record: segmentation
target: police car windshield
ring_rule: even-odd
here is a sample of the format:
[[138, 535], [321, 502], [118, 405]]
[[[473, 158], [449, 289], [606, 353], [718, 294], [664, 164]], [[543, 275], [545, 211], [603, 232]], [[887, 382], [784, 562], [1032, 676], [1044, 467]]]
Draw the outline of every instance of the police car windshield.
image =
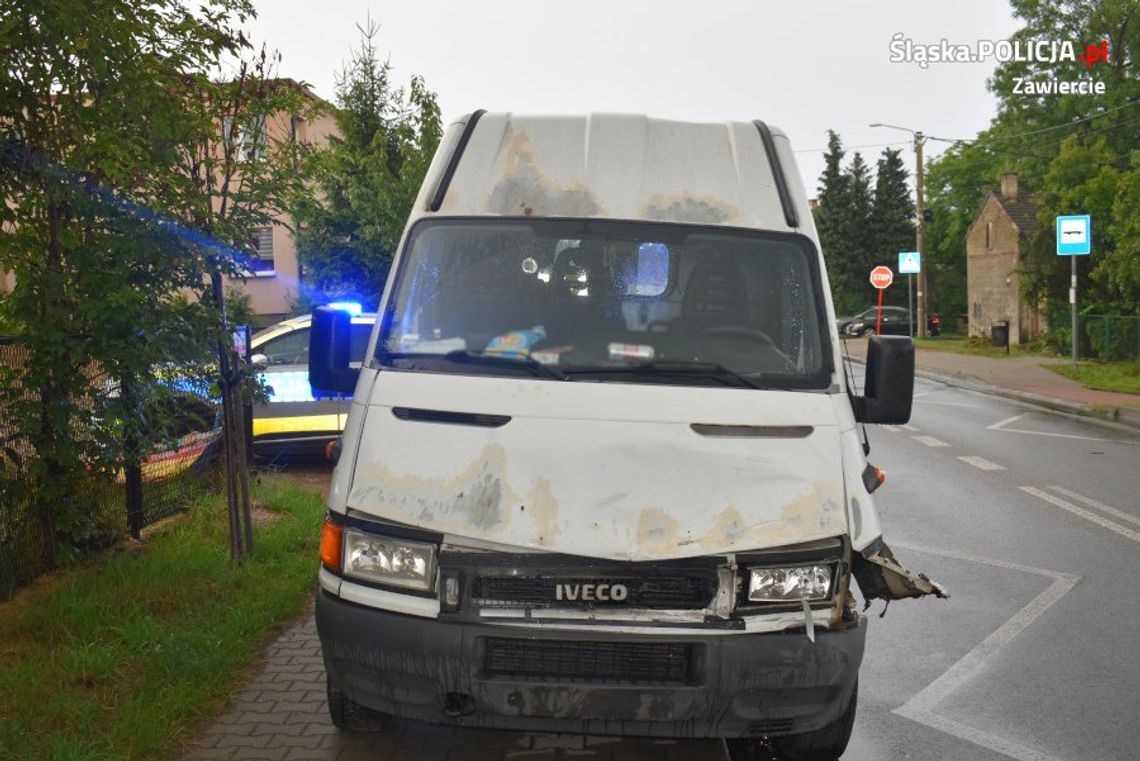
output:
[[[402, 257], [377, 350], [378, 360], [387, 367], [471, 374], [502, 374], [509, 364], [442, 361], [455, 354], [527, 358], [577, 380], [703, 385], [754, 387], [827, 388], [831, 367], [817, 259], [813, 245], [802, 236], [705, 227], [608, 221], [550, 220], [438, 221], [421, 222], [413, 231], [406, 254]], [[520, 374], [535, 375], [520, 364]], [[645, 372], [628, 372], [639, 365]]]

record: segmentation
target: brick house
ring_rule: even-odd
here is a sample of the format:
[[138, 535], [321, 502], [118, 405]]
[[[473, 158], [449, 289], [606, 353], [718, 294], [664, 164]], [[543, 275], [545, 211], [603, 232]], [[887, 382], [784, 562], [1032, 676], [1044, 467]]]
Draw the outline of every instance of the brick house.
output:
[[1000, 193], [990, 192], [966, 234], [967, 274], [967, 290], [969, 306], [968, 330], [971, 336], [990, 336], [992, 322], [1009, 321], [1010, 344], [1015, 345], [1028, 343], [1044, 329], [1044, 320], [1038, 309], [1025, 301], [1020, 288], [1020, 277], [1017, 270], [1021, 260], [1021, 248], [1028, 234], [1037, 227], [1037, 207], [1019, 192], [1017, 173], [1006, 173], [1002, 176]]

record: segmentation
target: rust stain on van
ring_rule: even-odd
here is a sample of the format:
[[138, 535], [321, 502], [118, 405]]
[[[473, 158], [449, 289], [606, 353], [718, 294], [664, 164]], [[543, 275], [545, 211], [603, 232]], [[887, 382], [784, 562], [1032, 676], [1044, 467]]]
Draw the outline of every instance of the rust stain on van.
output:
[[554, 541], [560, 530], [558, 521], [559, 509], [558, 501], [554, 496], [550, 479], [539, 477], [530, 491], [526, 494], [525, 501], [526, 508], [525, 512], [535, 523], [535, 539], [540, 546], [550, 546]]
[[739, 210], [721, 200], [714, 197], [698, 197], [686, 195], [669, 195], [659, 194], [652, 197], [641, 213], [645, 219], [656, 221], [683, 222], [701, 224], [720, 224], [739, 216]]
[[503, 177], [491, 191], [486, 204], [486, 212], [515, 216], [600, 216], [604, 213], [587, 185], [580, 183], [562, 185], [542, 175], [535, 164], [533, 150], [529, 147], [526, 133], [512, 130], [505, 141], [505, 165]]
[[413, 474], [396, 475], [381, 462], [358, 463], [357, 471], [363, 478], [356, 479], [369, 485], [353, 490], [348, 499], [348, 506], [367, 505], [391, 506], [388, 516], [404, 521], [418, 521], [437, 530], [461, 530], [472, 527], [481, 530], [501, 527], [509, 521], [510, 513], [502, 506], [517, 502], [518, 497], [505, 485], [506, 455], [502, 445], [490, 444], [462, 471], [452, 478], [435, 479]]
[[646, 508], [641, 511], [638, 522], [636, 541], [639, 550], [651, 552], [665, 552], [671, 550], [678, 545], [679, 537], [679, 525], [676, 519], [660, 508]]

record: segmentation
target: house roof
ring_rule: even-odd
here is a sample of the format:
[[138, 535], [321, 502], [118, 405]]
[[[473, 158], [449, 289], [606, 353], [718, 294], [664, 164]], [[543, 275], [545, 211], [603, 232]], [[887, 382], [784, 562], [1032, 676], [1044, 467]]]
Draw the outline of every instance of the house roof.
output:
[[1035, 204], [1027, 200], [1020, 198], [1013, 200], [1004, 197], [997, 192], [991, 191], [986, 196], [966, 232], [964, 239], [969, 237], [977, 223], [981, 220], [983, 211], [992, 197], [1013, 223], [1021, 235], [1031, 232], [1037, 227], [1037, 217], [1038, 209]]
[[1020, 233], [1024, 234], [1033, 230], [1037, 225], [1037, 206], [1030, 201], [1022, 199], [1012, 200], [995, 193], [998, 202], [1017, 227]]

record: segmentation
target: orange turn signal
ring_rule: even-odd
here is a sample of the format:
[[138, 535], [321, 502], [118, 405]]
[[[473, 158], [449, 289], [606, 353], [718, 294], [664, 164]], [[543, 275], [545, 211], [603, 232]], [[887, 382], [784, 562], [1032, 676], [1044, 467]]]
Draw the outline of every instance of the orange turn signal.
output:
[[881, 485], [885, 482], [886, 476], [885, 470], [880, 468], [876, 468], [876, 479], [878, 484]]
[[323, 565], [336, 572], [340, 572], [342, 568], [343, 526], [332, 520], [331, 516], [326, 516], [322, 526], [320, 546], [320, 558]]

